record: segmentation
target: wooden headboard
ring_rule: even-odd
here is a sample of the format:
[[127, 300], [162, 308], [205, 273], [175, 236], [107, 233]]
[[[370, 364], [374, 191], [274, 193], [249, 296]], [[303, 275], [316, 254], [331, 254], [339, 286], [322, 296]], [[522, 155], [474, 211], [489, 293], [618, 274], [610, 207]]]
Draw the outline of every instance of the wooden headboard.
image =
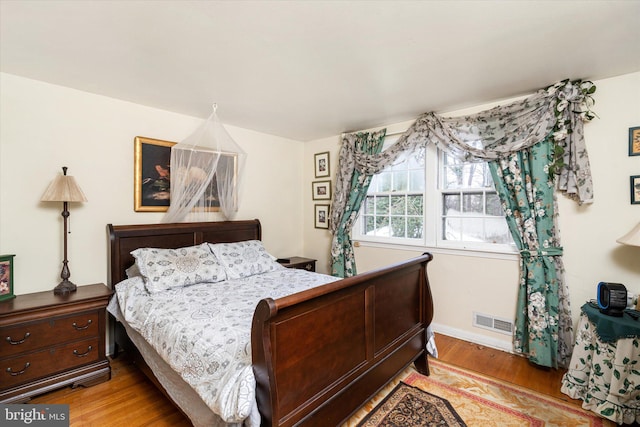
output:
[[186, 223], [149, 224], [131, 225], [116, 225], [108, 224], [107, 229], [109, 237], [109, 274], [108, 281], [111, 288], [126, 278], [125, 270], [134, 264], [134, 260], [130, 253], [135, 249], [144, 247], [165, 248], [177, 248], [195, 245], [205, 242], [216, 243], [224, 243], [249, 240], [261, 240], [261, 225], [258, 219], [253, 220]]

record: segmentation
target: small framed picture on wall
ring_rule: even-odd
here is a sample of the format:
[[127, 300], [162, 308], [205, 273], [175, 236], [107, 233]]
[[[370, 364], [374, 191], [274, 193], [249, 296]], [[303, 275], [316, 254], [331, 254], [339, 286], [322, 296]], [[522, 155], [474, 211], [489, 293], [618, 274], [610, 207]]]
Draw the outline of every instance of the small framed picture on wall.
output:
[[630, 176], [630, 192], [631, 204], [640, 204], [640, 175]]
[[317, 204], [313, 207], [315, 207], [315, 215], [314, 224], [315, 228], [324, 229], [329, 229], [329, 205], [321, 205]]
[[312, 186], [313, 200], [331, 200], [331, 181], [315, 181], [317, 182], [312, 182]]
[[640, 156], [640, 126], [636, 127], [629, 128], [629, 156]]
[[329, 152], [324, 152], [322, 153], [315, 153], [314, 157], [315, 178], [326, 177], [330, 177]]

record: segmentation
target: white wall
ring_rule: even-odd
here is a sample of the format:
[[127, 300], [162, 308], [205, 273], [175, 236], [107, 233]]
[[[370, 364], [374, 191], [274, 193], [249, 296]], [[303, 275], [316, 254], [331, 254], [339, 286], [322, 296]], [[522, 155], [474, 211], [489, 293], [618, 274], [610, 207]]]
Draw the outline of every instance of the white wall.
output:
[[[134, 136], [142, 136], [178, 142], [195, 130], [203, 120], [7, 74], [0, 72], [0, 254], [16, 254], [14, 268], [14, 290], [17, 295], [39, 291], [52, 290], [60, 280], [62, 253], [62, 203], [40, 203], [40, 198], [50, 182], [66, 165], [87, 196], [88, 203], [71, 203], [70, 230], [68, 237], [68, 255], [71, 280], [78, 285], [107, 281], [107, 224], [159, 223], [163, 213], [138, 213], [133, 211], [133, 172]], [[268, 250], [276, 256], [287, 256], [302, 253], [302, 209], [303, 143], [230, 126], [226, 126], [229, 133], [248, 155], [245, 168], [236, 219], [260, 219], [263, 226], [263, 240]], [[224, 106], [220, 105], [218, 113], [224, 123]], [[212, 220], [221, 220], [217, 213], [213, 213]]]
[[[595, 297], [595, 288], [599, 281], [624, 283], [631, 292], [640, 293], [640, 248], [622, 246], [615, 241], [640, 221], [640, 205], [630, 205], [629, 176], [640, 175], [640, 157], [628, 157], [628, 128], [640, 125], [640, 72], [596, 81], [597, 88], [594, 110], [599, 117], [585, 126], [585, 136], [590, 158], [594, 183], [595, 203], [581, 206], [563, 196], [559, 196], [560, 226], [567, 280], [570, 291], [574, 323], [578, 320], [581, 305], [587, 300]], [[436, 329], [451, 335], [507, 350], [512, 349], [509, 336], [471, 326], [474, 311], [508, 319], [514, 319], [519, 267], [517, 259], [497, 259], [452, 255], [433, 250], [435, 256], [428, 269], [435, 305], [434, 324]], [[313, 229], [313, 202], [311, 198], [311, 183], [313, 179], [313, 154], [329, 150], [333, 177], [337, 171], [340, 136], [335, 136], [307, 143], [305, 147], [305, 178], [309, 191], [304, 196], [305, 255], [318, 258], [319, 271], [329, 272], [330, 234], [325, 230]], [[358, 272], [362, 272], [417, 255], [422, 252], [364, 246], [355, 249]], [[453, 116], [486, 109], [496, 105], [492, 103], [465, 110], [442, 113]], [[407, 128], [411, 122], [388, 125], [388, 132]]]

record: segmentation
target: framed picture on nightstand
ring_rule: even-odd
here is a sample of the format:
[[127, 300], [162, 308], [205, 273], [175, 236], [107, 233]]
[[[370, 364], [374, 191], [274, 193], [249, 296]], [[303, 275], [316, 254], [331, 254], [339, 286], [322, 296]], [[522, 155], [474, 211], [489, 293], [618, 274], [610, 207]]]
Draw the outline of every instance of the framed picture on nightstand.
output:
[[13, 259], [15, 255], [0, 255], [0, 301], [8, 300], [15, 297], [13, 287]]

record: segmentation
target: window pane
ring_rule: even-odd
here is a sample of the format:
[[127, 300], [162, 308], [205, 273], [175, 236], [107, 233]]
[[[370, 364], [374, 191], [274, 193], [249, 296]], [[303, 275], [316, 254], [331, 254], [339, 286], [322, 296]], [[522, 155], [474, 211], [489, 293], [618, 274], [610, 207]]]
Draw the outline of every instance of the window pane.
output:
[[460, 196], [457, 192], [456, 194], [443, 194], [443, 214], [446, 215], [458, 214], [461, 212], [460, 201]]
[[394, 237], [405, 237], [405, 218], [403, 217], [391, 217], [391, 231], [392, 231], [391, 235]]
[[422, 216], [424, 211], [423, 210], [423, 202], [424, 198], [423, 195], [408, 195], [407, 198], [407, 215], [418, 215]]
[[463, 193], [463, 213], [472, 213], [483, 214], [483, 193]]
[[392, 191], [407, 191], [408, 184], [407, 181], [407, 173], [405, 169], [401, 171], [393, 172], [393, 180]]
[[423, 229], [424, 231], [423, 218], [421, 217], [409, 217], [407, 220], [407, 237], [415, 239], [423, 239]]
[[379, 236], [389, 236], [389, 218], [385, 216], [376, 216], [375, 219], [376, 226], [375, 227], [376, 229], [375, 234]]
[[394, 215], [404, 215], [405, 213], [405, 202], [406, 198], [403, 194], [403, 196], [391, 196], [391, 214]]
[[463, 223], [463, 233], [462, 238], [464, 241], [477, 242], [484, 242], [485, 240], [484, 219], [480, 218], [468, 218]]
[[424, 169], [420, 170], [413, 170], [409, 171], [409, 191], [424, 191], [425, 182]]
[[407, 166], [408, 169], [420, 169], [424, 170], [425, 162], [425, 149], [420, 149], [415, 153], [408, 157]]
[[378, 175], [378, 179], [376, 191], [379, 192], [387, 192], [391, 191], [391, 173], [389, 172], [382, 172]]
[[389, 212], [389, 196], [378, 196], [375, 203], [376, 207], [376, 215], [381, 215], [388, 214]]
[[449, 240], [460, 241], [461, 239], [461, 221], [460, 219], [444, 217], [443, 220], [443, 234], [442, 238], [445, 240]]
[[369, 235], [373, 234], [375, 227], [374, 218], [373, 216], [365, 215], [367, 216], [363, 216], [364, 222], [364, 234]]
[[443, 174], [443, 189], [492, 188], [492, 182], [488, 168], [486, 163], [469, 162], [465, 163], [450, 161], [449, 165], [442, 168]]
[[373, 196], [367, 196], [365, 200], [364, 206], [364, 210], [363, 214], [367, 215], [368, 214], [374, 214], [374, 207], [375, 197]]
[[513, 242], [510, 232], [509, 232], [507, 223], [504, 218], [491, 218], [485, 220], [486, 236], [487, 241], [492, 243], [509, 244]]
[[504, 215], [501, 203], [497, 193], [492, 193], [486, 192], [486, 214], [494, 216], [504, 216]]

